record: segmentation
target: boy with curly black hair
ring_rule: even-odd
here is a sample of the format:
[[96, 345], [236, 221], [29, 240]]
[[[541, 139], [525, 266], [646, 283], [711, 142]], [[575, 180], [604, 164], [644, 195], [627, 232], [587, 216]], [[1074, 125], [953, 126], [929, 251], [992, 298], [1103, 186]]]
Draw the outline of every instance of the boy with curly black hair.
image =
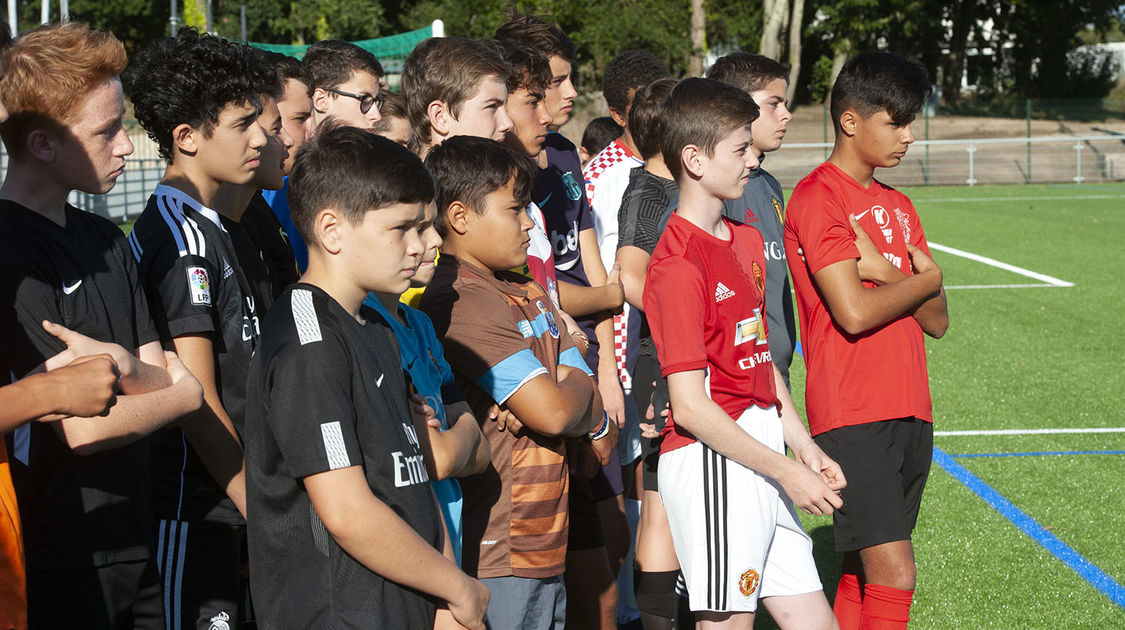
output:
[[257, 343], [259, 311], [223, 219], [237, 219], [244, 208], [217, 207], [221, 187], [250, 185], [260, 168], [268, 138], [258, 121], [262, 111], [261, 98], [275, 78], [247, 46], [185, 28], [176, 36], [159, 40], [135, 55], [130, 71], [135, 114], [167, 162], [165, 174], [138, 219], [129, 238], [162, 340], [174, 346], [204, 387], [205, 404], [194, 421], [153, 436], [153, 480], [161, 555], [176, 560], [164, 562], [166, 620], [169, 627], [237, 619], [240, 596], [239, 562], [245, 510], [243, 451], [236, 428], [244, 418], [247, 367]]

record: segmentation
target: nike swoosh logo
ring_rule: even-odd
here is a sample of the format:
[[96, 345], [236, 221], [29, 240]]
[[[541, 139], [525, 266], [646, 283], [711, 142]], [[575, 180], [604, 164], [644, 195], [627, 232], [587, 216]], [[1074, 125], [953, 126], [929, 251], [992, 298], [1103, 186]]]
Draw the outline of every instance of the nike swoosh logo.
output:
[[381, 387], [381, 383], [382, 383], [385, 376], [385, 374], [381, 374], [377, 380], [376, 379], [376, 383], [377, 387]]
[[862, 213], [855, 215], [855, 218], [858, 220], [864, 216], [869, 212], [870, 212], [870, 208], [866, 210]]
[[537, 205], [541, 207], [545, 204], [546, 204], [553, 194], [553, 191], [547, 195], [542, 201], [536, 202], [536, 206]]
[[72, 285], [67, 286], [64, 282], [62, 288], [63, 292], [68, 295], [72, 294], [79, 288], [82, 283], [81, 278]]

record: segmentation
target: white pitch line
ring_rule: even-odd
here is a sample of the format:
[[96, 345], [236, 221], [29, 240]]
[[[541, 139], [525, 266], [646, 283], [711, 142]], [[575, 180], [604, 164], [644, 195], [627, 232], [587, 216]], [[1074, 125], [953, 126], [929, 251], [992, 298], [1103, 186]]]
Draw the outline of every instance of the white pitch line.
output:
[[980, 436], [1003, 435], [1034, 435], [1073, 434], [1123, 433], [1125, 433], [1125, 427], [1112, 427], [1110, 428], [1072, 428], [1050, 429], [1026, 429], [1004, 430], [980, 430], [958, 431], [934, 431], [933, 436]]
[[1064, 288], [1059, 285], [1041, 283], [1039, 284], [1004, 284], [982, 285], [961, 285], [943, 286], [945, 290], [966, 289], [1006, 289], [1029, 288]]
[[930, 242], [929, 247], [933, 249], [972, 260], [1044, 282], [1050, 285], [1058, 287], [1073, 287], [1074, 283], [1069, 282], [1050, 276], [1005, 263], [1001, 261], [962, 250]]
[[1019, 202], [1030, 201], [1072, 201], [1086, 199], [1125, 199], [1125, 195], [1119, 194], [1105, 194], [1099, 195], [1059, 196], [1021, 197], [997, 197], [993, 198], [971, 197], [920, 199], [912, 198], [911, 200], [914, 204], [931, 202], [933, 203], [944, 202], [962, 203], [967, 202], [1010, 202], [1015, 201]]

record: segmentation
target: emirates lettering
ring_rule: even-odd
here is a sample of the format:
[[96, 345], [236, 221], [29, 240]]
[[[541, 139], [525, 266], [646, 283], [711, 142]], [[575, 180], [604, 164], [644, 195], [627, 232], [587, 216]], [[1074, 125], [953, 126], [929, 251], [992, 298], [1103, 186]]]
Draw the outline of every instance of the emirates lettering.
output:
[[430, 481], [424, 465], [423, 457], [421, 454], [406, 456], [400, 451], [392, 453], [394, 459], [395, 469], [395, 486], [400, 488]]
[[769, 350], [765, 350], [739, 360], [739, 369], [748, 370], [755, 368], [755, 367], [772, 361], [772, 357]]

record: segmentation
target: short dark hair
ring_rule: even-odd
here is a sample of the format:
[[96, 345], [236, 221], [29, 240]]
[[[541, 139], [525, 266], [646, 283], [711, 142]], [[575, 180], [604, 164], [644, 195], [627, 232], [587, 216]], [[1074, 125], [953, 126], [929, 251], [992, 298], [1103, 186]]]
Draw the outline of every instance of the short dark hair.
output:
[[516, 199], [525, 205], [531, 202], [533, 174], [537, 169], [530, 158], [494, 140], [470, 136], [453, 136], [434, 147], [427, 156], [425, 163], [434, 179], [436, 212], [435, 229], [444, 237], [448, 231], [446, 211], [453, 202], [458, 201], [479, 214], [483, 214], [485, 197], [514, 180], [513, 192]]
[[759, 91], [774, 80], [783, 79], [788, 83], [789, 77], [789, 67], [769, 57], [759, 54], [737, 51], [719, 58], [706, 72], [706, 77], [720, 81], [736, 87], [750, 93]]
[[446, 104], [454, 118], [460, 117], [464, 103], [476, 94], [484, 78], [493, 77], [506, 83], [511, 70], [495, 48], [483, 42], [458, 37], [438, 38], [425, 39], [415, 47], [405, 61], [401, 77], [401, 86], [407, 101], [407, 111], [414, 139], [421, 144], [429, 144], [432, 138], [427, 109], [431, 102], [440, 101]]
[[620, 54], [610, 61], [605, 70], [602, 83], [603, 95], [609, 107], [622, 115], [626, 113], [630, 98], [628, 92], [639, 88], [657, 79], [671, 76], [671, 73], [664, 62], [650, 52], [642, 50], [629, 50]]
[[555, 24], [534, 15], [522, 13], [518, 13], [507, 22], [499, 27], [495, 34], [496, 39], [516, 42], [536, 50], [540, 54], [549, 59], [553, 56], [558, 56], [567, 61], [573, 63], [576, 55], [576, 48], [572, 40]]
[[681, 152], [686, 145], [697, 145], [707, 156], [713, 156], [715, 146], [737, 128], [750, 126], [759, 114], [759, 108], [747, 92], [716, 80], [704, 78], [688, 78], [679, 82], [672, 91], [668, 102], [661, 144], [663, 159], [674, 179], [678, 181], [683, 171]]
[[288, 82], [292, 80], [299, 81], [307, 87], [307, 93], [311, 97], [314, 91], [314, 81], [311, 73], [305, 65], [294, 57], [275, 52], [267, 52], [268, 58], [273, 62], [280, 80], [283, 86]]
[[259, 71], [263, 76], [268, 77], [268, 81], [265, 86], [263, 93], [268, 95], [275, 101], [279, 100], [284, 96], [285, 84], [281, 78], [274, 59], [270, 56], [277, 53], [270, 53], [266, 51], [254, 48], [251, 48], [256, 62], [260, 67]]
[[394, 93], [389, 91], [383, 92], [384, 101], [380, 109], [381, 119], [373, 125], [372, 131], [377, 134], [381, 134], [389, 130], [394, 119], [397, 118], [409, 121], [406, 111], [406, 105], [405, 98], [400, 94]]
[[597, 154], [617, 138], [623, 134], [624, 129], [608, 116], [596, 117], [588, 123], [583, 133], [580, 145], [591, 157]]
[[671, 93], [678, 81], [669, 77], [656, 80], [639, 89], [635, 94], [628, 119], [631, 135], [642, 159], [647, 159], [660, 152], [667, 106]]
[[0, 54], [13, 42], [12, 34], [7, 21], [0, 20]]
[[200, 33], [192, 28], [183, 28], [174, 36], [157, 40], [133, 56], [125, 76], [136, 118], [158, 147], [159, 155], [169, 161], [173, 159], [173, 129], [180, 124], [187, 124], [210, 135], [221, 111], [229, 104], [259, 104], [260, 95], [268, 92], [277, 75], [269, 73], [256, 52], [247, 45], [229, 41], [213, 35]]
[[434, 197], [434, 181], [419, 158], [401, 145], [365, 130], [342, 125], [330, 121], [319, 126], [318, 133], [298, 151], [289, 181], [288, 198], [295, 227], [306, 242], [313, 242], [313, 223], [316, 213], [327, 208], [335, 208], [352, 224], [361, 222], [367, 212], [398, 203], [429, 203]]
[[312, 44], [305, 53], [303, 62], [311, 74], [315, 88], [332, 89], [348, 81], [355, 72], [368, 72], [377, 78], [385, 76], [384, 69], [376, 57], [370, 52], [352, 43], [341, 40], [324, 40]]
[[498, 51], [511, 70], [506, 82], [507, 90], [511, 93], [522, 88], [534, 93], [544, 93], [550, 84], [552, 77], [549, 64], [547, 58], [534, 49], [511, 40], [494, 40]]
[[868, 51], [853, 56], [844, 64], [831, 92], [831, 110], [834, 126], [838, 131], [841, 115], [850, 108], [865, 119], [885, 109], [896, 124], [903, 125], [910, 123], [922, 108], [932, 89], [926, 70], [921, 66], [893, 53], [878, 51]]

